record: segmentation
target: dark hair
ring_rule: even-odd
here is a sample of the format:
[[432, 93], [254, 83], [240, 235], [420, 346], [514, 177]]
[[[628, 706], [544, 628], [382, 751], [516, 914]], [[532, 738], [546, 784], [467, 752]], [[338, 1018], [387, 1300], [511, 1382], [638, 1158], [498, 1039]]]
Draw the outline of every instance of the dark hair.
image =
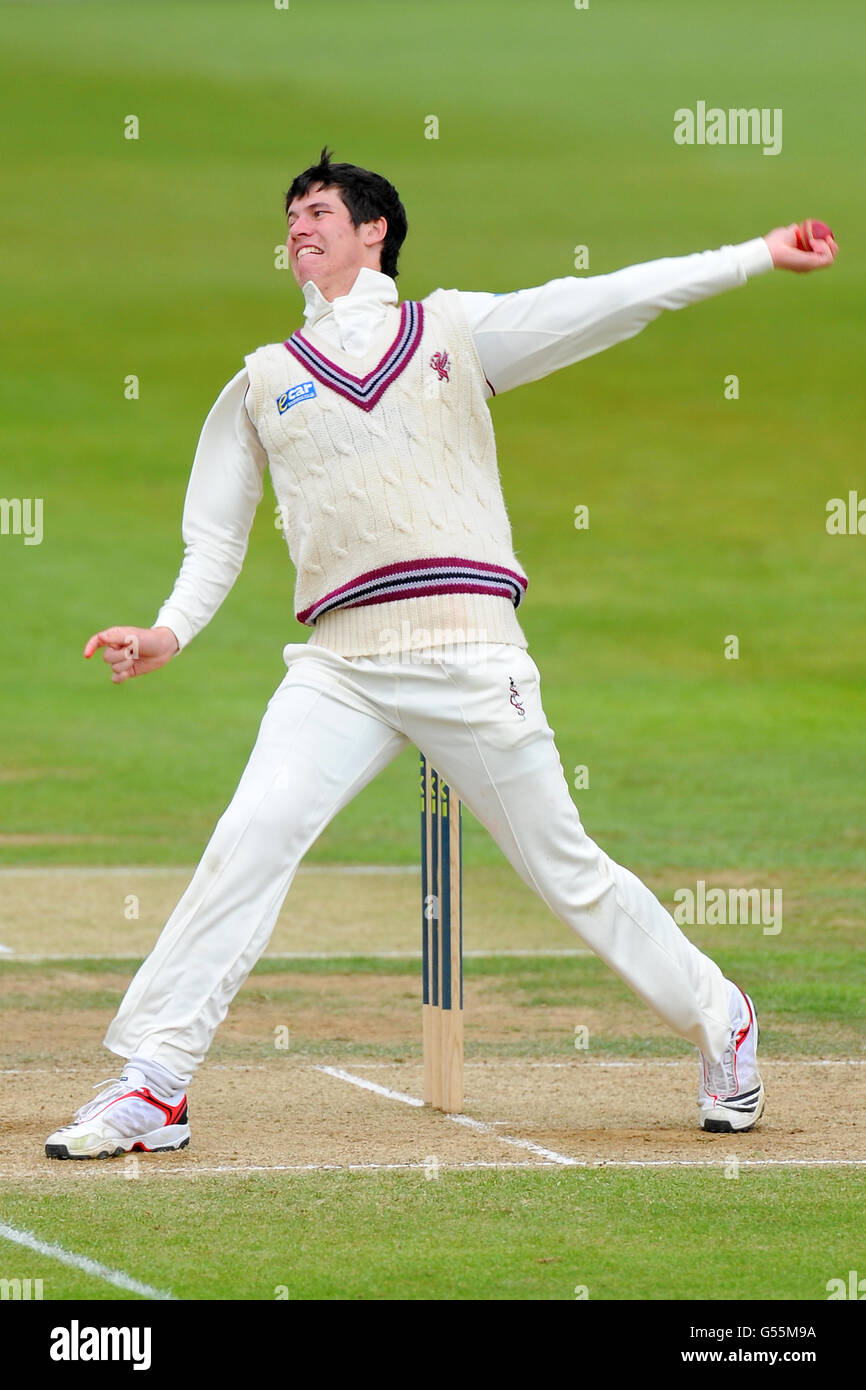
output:
[[295, 199], [306, 195], [312, 187], [320, 185], [326, 188], [336, 187], [355, 227], [383, 216], [387, 222], [387, 231], [381, 247], [380, 267], [383, 273], [396, 279], [398, 255], [408, 229], [406, 213], [397, 191], [390, 182], [373, 172], [348, 163], [331, 163], [331, 152], [323, 146], [318, 164], [311, 166], [295, 178], [285, 196], [285, 208], [287, 216], [291, 204]]

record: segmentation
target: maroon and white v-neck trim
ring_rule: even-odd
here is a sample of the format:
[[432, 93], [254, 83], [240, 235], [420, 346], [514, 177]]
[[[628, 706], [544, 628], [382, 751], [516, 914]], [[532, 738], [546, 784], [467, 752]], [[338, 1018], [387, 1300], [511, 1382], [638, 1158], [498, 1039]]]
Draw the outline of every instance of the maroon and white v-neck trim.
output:
[[317, 380], [365, 411], [370, 411], [378, 402], [387, 389], [405, 369], [419, 346], [424, 327], [424, 309], [421, 302], [403, 301], [400, 307], [400, 325], [395, 339], [375, 368], [362, 377], [358, 377], [339, 366], [318, 349], [298, 329], [284, 345]]

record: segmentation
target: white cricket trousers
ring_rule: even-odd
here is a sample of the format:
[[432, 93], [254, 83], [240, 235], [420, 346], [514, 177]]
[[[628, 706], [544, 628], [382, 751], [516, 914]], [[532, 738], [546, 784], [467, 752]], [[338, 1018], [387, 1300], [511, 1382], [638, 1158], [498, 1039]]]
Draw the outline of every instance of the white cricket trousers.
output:
[[718, 1061], [730, 1040], [729, 987], [718, 966], [691, 944], [651, 892], [632, 873], [615, 863], [585, 834], [542, 708], [538, 668], [525, 650], [511, 645], [468, 643], [395, 656], [346, 658], [307, 642], [284, 648], [287, 674], [269, 702], [250, 761], [187, 889], [132, 982], [104, 1040], [120, 1056], [144, 1055], [162, 1063], [187, 1083], [203, 1059], [232, 999], [267, 946], [278, 914], [302, 858], [334, 816], [410, 743], [417, 746], [494, 838], [524, 882], [678, 1034]]

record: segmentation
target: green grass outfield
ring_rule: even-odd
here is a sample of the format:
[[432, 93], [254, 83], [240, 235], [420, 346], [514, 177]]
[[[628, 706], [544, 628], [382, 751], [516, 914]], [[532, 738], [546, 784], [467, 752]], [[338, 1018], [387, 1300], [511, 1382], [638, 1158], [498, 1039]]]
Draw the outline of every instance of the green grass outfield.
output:
[[[866, 192], [855, 174], [865, 138], [856, 33], [866, 27], [859, 4], [786, 4], [784, 21], [741, 0], [717, 12], [682, 3], [600, 5], [580, 14], [565, 3], [295, 4], [290, 7], [155, 2], [142, 7], [110, 4], [3, 6], [3, 350], [4, 495], [43, 496], [45, 539], [37, 548], [3, 536], [5, 658], [1, 675], [5, 773], [0, 831], [68, 841], [0, 844], [5, 861], [194, 863], [241, 773], [267, 698], [281, 678], [283, 642], [304, 637], [291, 612], [293, 575], [265, 493], [242, 578], [213, 623], [169, 669], [119, 689], [79, 655], [87, 635], [110, 622], [151, 623], [181, 563], [180, 512], [196, 437], [208, 408], [247, 352], [297, 325], [302, 301], [289, 273], [273, 269], [273, 249], [284, 234], [281, 192], [328, 138], [340, 156], [385, 169], [400, 189], [411, 218], [399, 288], [416, 297], [439, 285], [504, 290], [572, 273], [574, 245], [589, 245], [591, 273], [743, 239], [810, 212], [831, 218], [843, 249], [836, 268], [804, 279], [780, 272], [653, 324], [637, 339], [493, 403], [503, 481], [530, 590], [521, 612], [565, 765], [590, 767], [580, 806], [589, 830], [627, 864], [862, 864], [865, 836], [860, 792], [863, 538], [826, 535], [825, 502], [863, 484], [864, 403], [856, 334], [864, 309], [864, 268], [858, 245]], [[403, 756], [337, 820], [312, 853], [320, 861], [408, 860], [416, 856], [414, 761]], [[784, 149], [675, 147], [672, 111], [704, 94], [719, 103], [784, 106]], [[499, 856], [481, 834], [468, 840], [469, 863]], [[740, 375], [740, 401], [723, 400], [726, 373]], [[121, 138], [127, 113], [141, 119], [139, 142]], [[726, 634], [740, 636], [740, 661], [722, 659]], [[440, 139], [422, 138], [426, 114], [439, 113]], [[140, 376], [140, 400], [123, 399], [126, 374]], [[590, 530], [574, 530], [574, 507], [590, 506]], [[491, 60], [478, 82], [477, 52]]]
[[[2, 496], [44, 499], [43, 544], [0, 535], [4, 655], [0, 667], [0, 864], [194, 864], [240, 775], [268, 697], [280, 680], [282, 644], [304, 638], [292, 615], [293, 574], [265, 492], [242, 576], [211, 626], [167, 670], [117, 689], [79, 653], [91, 631], [114, 622], [151, 623], [181, 564], [180, 512], [196, 439], [207, 409], [248, 352], [299, 324], [301, 295], [272, 257], [284, 234], [282, 191], [327, 140], [338, 156], [386, 172], [401, 192], [411, 221], [398, 284], [407, 298], [444, 286], [502, 291], [573, 273], [574, 246], [590, 246], [590, 273], [743, 240], [808, 214], [828, 219], [843, 248], [833, 271], [804, 278], [778, 273], [653, 324], [635, 340], [492, 403], [504, 488], [530, 590], [521, 613], [566, 771], [587, 764], [590, 787], [576, 794], [587, 829], [612, 856], [644, 874], [815, 872], [816, 896], [791, 930], [718, 956], [727, 969], [743, 963], [768, 995], [785, 1055], [807, 1055], [809, 1023], [820, 1021], [827, 1051], [858, 1045], [864, 851], [863, 536], [827, 536], [826, 501], [865, 486], [861, 330], [866, 302], [861, 3], [695, 6], [691, 0], [624, 0], [579, 12], [566, 0], [449, 0], [411, 7], [398, 0], [291, 0], [291, 5], [151, 0], [150, 4], [0, 4], [1, 229], [0, 233]], [[187, 1298], [336, 1298], [570, 1299], [579, 1283], [596, 1299], [823, 1299], [826, 1280], [865, 1267], [856, 1170], [745, 1170], [735, 1183], [712, 1171], [474, 1173], [198, 1178], [48, 1190], [4, 1184], [0, 1218]], [[411, 863], [417, 856], [416, 762], [404, 755], [340, 816], [311, 852], [311, 863]], [[784, 149], [676, 147], [672, 112], [697, 102], [784, 109]], [[116, 1298], [110, 1286], [0, 1243], [1, 1271], [45, 1278], [46, 1298]], [[520, 987], [535, 1000], [562, 998], [571, 977], [528, 962]], [[467, 817], [466, 867], [501, 863], [498, 850]], [[127, 114], [140, 117], [141, 139], [122, 139]], [[723, 660], [724, 637], [739, 636], [740, 660]], [[740, 377], [740, 400], [723, 399], [726, 374]], [[140, 377], [140, 400], [123, 399], [127, 374]], [[572, 524], [579, 503], [590, 506], [589, 531]], [[423, 139], [427, 115], [439, 116], [439, 140]]]
[[[592, 1300], [822, 1300], [830, 1278], [847, 1277], [852, 1250], [862, 1249], [862, 1226], [857, 1209], [861, 1181], [850, 1173], [804, 1170], [772, 1173], [741, 1169], [738, 1179], [725, 1178], [721, 1168], [708, 1172], [533, 1172], [443, 1173], [431, 1180], [420, 1167], [412, 1172], [230, 1177], [102, 1183], [72, 1203], [64, 1193], [5, 1191], [3, 1220], [182, 1299], [274, 1299], [282, 1288], [291, 1299], [368, 1300], [422, 1299], [573, 1300], [580, 1285]], [[137, 1297], [94, 1277], [25, 1251], [16, 1254], [18, 1277], [43, 1278], [45, 1300]]]

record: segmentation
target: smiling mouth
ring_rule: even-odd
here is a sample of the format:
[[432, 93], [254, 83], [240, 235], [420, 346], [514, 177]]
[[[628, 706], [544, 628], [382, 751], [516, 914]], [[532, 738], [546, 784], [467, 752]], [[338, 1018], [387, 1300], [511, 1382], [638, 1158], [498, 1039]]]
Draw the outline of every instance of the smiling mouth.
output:
[[315, 254], [320, 255], [324, 253], [320, 249], [310, 246], [305, 246], [298, 251], [296, 259], [299, 260], [306, 255], [311, 254]]

